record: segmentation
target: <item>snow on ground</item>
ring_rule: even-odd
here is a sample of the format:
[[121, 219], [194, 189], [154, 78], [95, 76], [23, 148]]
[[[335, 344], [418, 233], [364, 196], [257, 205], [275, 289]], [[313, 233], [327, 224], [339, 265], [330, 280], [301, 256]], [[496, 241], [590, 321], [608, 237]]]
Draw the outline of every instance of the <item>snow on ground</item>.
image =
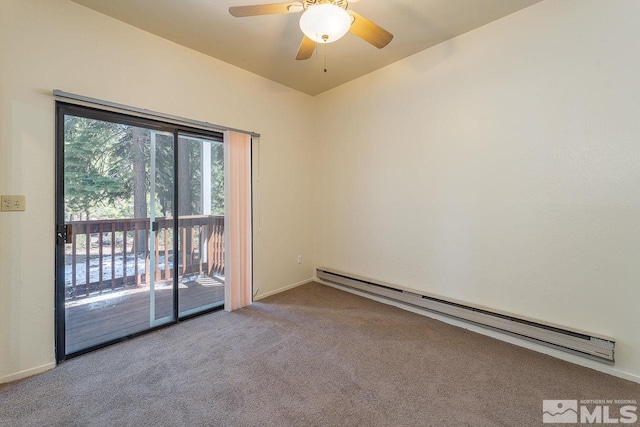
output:
[[[112, 277], [112, 262], [115, 267], [115, 278], [122, 278], [124, 270], [124, 257], [121, 255], [109, 256], [102, 257], [102, 281], [110, 281]], [[126, 273], [127, 277], [133, 277], [135, 274], [135, 265], [137, 262], [138, 270], [138, 274], [145, 274], [145, 267], [146, 258], [144, 255], [126, 254]], [[95, 283], [99, 281], [99, 275], [100, 257], [90, 258], [89, 267], [89, 283]], [[86, 285], [86, 262], [80, 262], [75, 264], [75, 269], [76, 285]], [[65, 264], [65, 287], [68, 288], [72, 287], [73, 269], [73, 264]], [[168, 264], [165, 261], [164, 255], [161, 255], [157, 261], [159, 270], [173, 269], [173, 263], [170, 256]]]

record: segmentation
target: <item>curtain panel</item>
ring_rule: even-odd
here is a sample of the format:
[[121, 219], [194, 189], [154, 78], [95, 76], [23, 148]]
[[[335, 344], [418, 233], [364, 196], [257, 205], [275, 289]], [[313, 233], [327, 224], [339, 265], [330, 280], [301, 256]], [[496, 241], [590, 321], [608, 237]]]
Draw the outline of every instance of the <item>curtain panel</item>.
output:
[[225, 223], [229, 225], [226, 231], [227, 247], [225, 266], [225, 311], [232, 311], [251, 304], [252, 300], [252, 268], [251, 179], [251, 137], [247, 134], [230, 131], [226, 131], [224, 135], [225, 152], [228, 156], [226, 180], [225, 186], [228, 192], [226, 199], [226, 218]]

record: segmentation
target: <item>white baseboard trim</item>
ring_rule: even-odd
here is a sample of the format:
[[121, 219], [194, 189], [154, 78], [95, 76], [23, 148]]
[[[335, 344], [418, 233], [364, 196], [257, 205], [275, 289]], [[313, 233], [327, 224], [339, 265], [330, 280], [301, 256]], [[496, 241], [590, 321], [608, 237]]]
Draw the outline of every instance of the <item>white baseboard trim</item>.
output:
[[8, 375], [0, 378], [0, 384], [8, 383], [29, 377], [47, 371], [56, 367], [56, 362], [52, 362], [33, 368], [32, 368]]
[[264, 294], [258, 295], [253, 298], [253, 301], [258, 301], [264, 298], [283, 292], [294, 288], [311, 282], [315, 280], [314, 278], [310, 278], [299, 282], [268, 292]]
[[418, 314], [455, 326], [522, 347], [591, 369], [617, 377], [637, 383], [640, 383], [640, 376], [621, 371], [612, 366], [571, 354], [523, 339], [479, 326], [453, 318], [425, 310], [406, 304], [363, 292], [358, 290], [328, 283], [316, 278], [316, 281], [330, 287], [347, 292]]

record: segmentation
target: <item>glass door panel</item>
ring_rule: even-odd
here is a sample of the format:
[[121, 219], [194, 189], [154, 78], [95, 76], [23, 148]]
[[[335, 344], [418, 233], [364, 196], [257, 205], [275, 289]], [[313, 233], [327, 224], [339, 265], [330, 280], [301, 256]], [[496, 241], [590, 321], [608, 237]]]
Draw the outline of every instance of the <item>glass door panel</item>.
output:
[[179, 316], [183, 317], [202, 311], [222, 306], [224, 302], [224, 156], [222, 141], [179, 133], [177, 146], [178, 164], [178, 231], [178, 296]]
[[118, 122], [64, 114], [64, 167], [63, 171], [64, 221], [68, 234], [64, 250], [64, 270], [65, 354], [71, 354], [140, 332], [158, 324], [173, 320], [173, 297], [171, 276], [172, 260], [172, 220], [171, 203], [173, 196], [173, 135]]

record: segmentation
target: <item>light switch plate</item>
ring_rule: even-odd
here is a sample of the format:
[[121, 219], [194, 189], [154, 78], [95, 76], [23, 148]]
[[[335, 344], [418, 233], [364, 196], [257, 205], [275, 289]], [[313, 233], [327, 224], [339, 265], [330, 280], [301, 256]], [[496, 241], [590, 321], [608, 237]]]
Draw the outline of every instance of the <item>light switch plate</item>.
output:
[[25, 211], [25, 195], [0, 195], [0, 211]]

